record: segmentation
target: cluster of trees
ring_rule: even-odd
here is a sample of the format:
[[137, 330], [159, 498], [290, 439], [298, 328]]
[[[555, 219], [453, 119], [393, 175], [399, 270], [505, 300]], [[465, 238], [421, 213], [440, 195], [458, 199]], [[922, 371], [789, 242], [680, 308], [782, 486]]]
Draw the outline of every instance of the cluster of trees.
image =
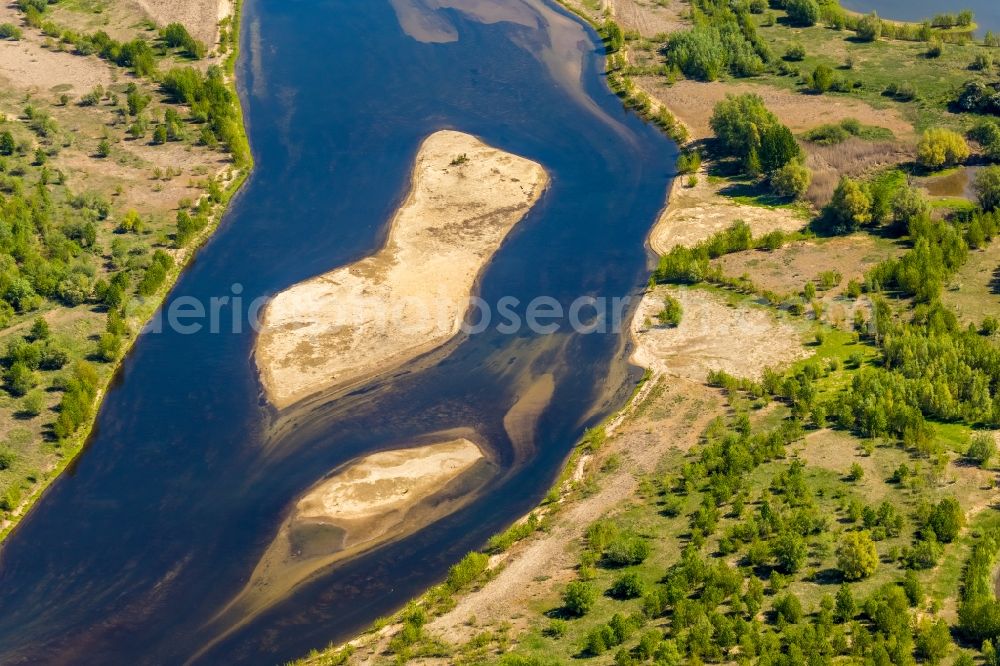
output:
[[738, 159], [745, 171], [753, 175], [772, 174], [793, 161], [801, 158], [802, 152], [790, 130], [777, 119], [765, 106], [762, 98], [755, 94], [745, 94], [737, 96], [729, 95], [716, 105], [709, 123], [724, 151]]
[[958, 615], [959, 619], [958, 626], [964, 637], [979, 644], [989, 640], [992, 648], [1000, 637], [1000, 604], [994, 592], [994, 566], [997, 554], [1000, 549], [1000, 535], [991, 532], [981, 536], [973, 545], [963, 576]]
[[[710, 425], [704, 443], [676, 477], [666, 477], [661, 486], [667, 506], [662, 513], [677, 516], [684, 497], [699, 496], [702, 500], [689, 516], [689, 538], [678, 560], [656, 582], [647, 583], [633, 570], [616, 577], [605, 594], [615, 599], [642, 599], [641, 611], [630, 615], [615, 613], [588, 631], [582, 640], [582, 654], [594, 656], [616, 649], [615, 664], [666, 663], [749, 661], [756, 663], [829, 663], [841, 656], [868, 663], [910, 665], [919, 660], [936, 664], [953, 649], [948, 624], [930, 614], [917, 621], [914, 609], [924, 605], [925, 596], [918, 578], [909, 571], [898, 581], [878, 585], [864, 599], [857, 599], [852, 581], [870, 577], [882, 566], [873, 540], [899, 536], [905, 521], [891, 501], [860, 509], [848, 519], [860, 524], [837, 537], [836, 562], [845, 583], [821, 598], [816, 609], [807, 609], [797, 594], [786, 587], [793, 577], [803, 573], [810, 558], [830, 556], [833, 546], [830, 517], [820, 509], [801, 462], [782, 465], [756, 501], [750, 502], [754, 472], [761, 464], [777, 462], [802, 432], [793, 419], [770, 431], [752, 433], [748, 418], [741, 416], [728, 426], [719, 419]], [[951, 497], [934, 504], [927, 503], [916, 511], [917, 539], [953, 540], [961, 523], [961, 511]], [[587, 568], [594, 557], [584, 554], [580, 580], [567, 585], [563, 597], [565, 615], [578, 617], [592, 613], [599, 591], [589, 580]], [[602, 519], [587, 529], [588, 550], [601, 550], [618, 529], [611, 520]], [[724, 512], [727, 526], [719, 541], [720, 557], [704, 555], [707, 537], [720, 530]], [[564, 620], [555, 620], [545, 634], [562, 637], [568, 631]], [[992, 557], [984, 569], [988, 591]], [[650, 620], [659, 622], [656, 628], [646, 629]]]
[[162, 89], [176, 102], [188, 105], [191, 109], [191, 116], [197, 122], [203, 122], [213, 138], [223, 145], [232, 155], [236, 164], [246, 164], [250, 157], [249, 146], [241, 128], [238, 103], [234, 94], [226, 83], [222, 69], [213, 65], [205, 74], [191, 67], [173, 68], [163, 76]]
[[692, 5], [695, 25], [692, 29], [673, 33], [668, 40], [665, 50], [667, 63], [681, 71], [689, 78], [712, 81], [727, 73], [739, 77], [753, 76], [762, 73], [775, 58], [769, 47], [758, 34], [748, 6], [718, 2], [717, 0], [699, 0]]

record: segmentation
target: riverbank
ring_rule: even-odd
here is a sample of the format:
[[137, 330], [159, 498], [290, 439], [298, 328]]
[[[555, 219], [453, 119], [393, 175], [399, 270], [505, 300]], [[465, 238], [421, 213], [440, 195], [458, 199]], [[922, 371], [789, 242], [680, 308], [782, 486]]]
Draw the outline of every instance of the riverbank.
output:
[[421, 144], [412, 172], [410, 191], [391, 222], [384, 247], [374, 255], [289, 288], [275, 296], [267, 306], [254, 353], [268, 400], [279, 409], [322, 390], [341, 389], [392, 369], [435, 348], [458, 334], [479, 275], [514, 227], [540, 198], [549, 180], [543, 168], [532, 161], [492, 148], [468, 134], [439, 130]]
[[[41, 419], [66, 410], [58, 392], [50, 391], [36, 409], [17, 408], [17, 392], [0, 397], [0, 452], [7, 456], [0, 472], [0, 490], [6, 510], [0, 525], [0, 541], [7, 538], [43, 495], [85, 449], [108, 388], [114, 382], [125, 359], [183, 271], [221, 222], [231, 198], [237, 193], [253, 167], [249, 152], [235, 160], [210, 145], [196, 143], [182, 134], [170, 138], [170, 146], [145, 141], [134, 132], [120, 143], [110, 141], [107, 120], [117, 99], [116, 88], [135, 92], [143, 107], [134, 113], [135, 127], [146, 123], [145, 112], [171, 105], [151, 83], [138, 78], [124, 86], [114, 66], [93, 57], [65, 51], [30, 33], [13, 44], [32, 60], [14, 59], [13, 78], [7, 69], [9, 51], [0, 55], [0, 98], [8, 102], [11, 89], [28, 86], [35, 95], [40, 83], [63, 93], [53, 101], [37, 99], [31, 103], [52, 115], [51, 133], [38, 133], [36, 164], [60, 174], [56, 184], [99, 207], [99, 221], [90, 251], [103, 256], [112, 268], [68, 302], [62, 293], [19, 317], [0, 334], [0, 341], [12, 345], [33, 320], [45, 320], [47, 345], [60, 347], [66, 361], [78, 363], [76, 373], [93, 374], [90, 403], [69, 432]], [[233, 71], [238, 57], [242, 3], [238, 0], [173, 0], [140, 5], [139, 10], [157, 21], [182, 22], [195, 15], [216, 17], [208, 32], [201, 23], [191, 33], [211, 39], [212, 50], [197, 65], [221, 67], [237, 120], [235, 143], [247, 144]], [[155, 279], [142, 275], [135, 295], [123, 294], [125, 301], [108, 309], [119, 309], [120, 324], [106, 324], [102, 279], [112, 280], [116, 269], [121, 271], [122, 248], [138, 256], [155, 251], [163, 253]], [[103, 25], [113, 34], [127, 36], [136, 30], [133, 9], [112, 12]], [[61, 7], [52, 16], [60, 24], [85, 30], [92, 18]], [[174, 219], [187, 209], [200, 223], [181, 243], [174, 229]], [[56, 148], [49, 139], [63, 124], [74, 126], [75, 136]], [[80, 149], [98, 132], [107, 146], [97, 145], [97, 156]], [[32, 76], [35, 51], [48, 63], [42, 76]], [[67, 92], [87, 93], [77, 104], [69, 105]], [[98, 351], [90, 350], [87, 340], [98, 340]], [[98, 82], [92, 90], [80, 89], [87, 82]], [[44, 385], [45, 372], [31, 382]], [[12, 13], [4, 18], [20, 22], [21, 17]], [[148, 259], [137, 266], [149, 273]], [[136, 273], [134, 265], [122, 271]], [[23, 402], [34, 400], [30, 391]], [[170, 67], [169, 58], [159, 66]], [[37, 157], [42, 150], [50, 157]]]

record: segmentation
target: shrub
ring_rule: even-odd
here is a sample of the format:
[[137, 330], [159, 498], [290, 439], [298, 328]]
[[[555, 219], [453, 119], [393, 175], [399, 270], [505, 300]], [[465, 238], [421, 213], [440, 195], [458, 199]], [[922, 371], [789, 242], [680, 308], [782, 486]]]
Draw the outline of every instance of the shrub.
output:
[[882, 31], [882, 23], [876, 12], [873, 12], [865, 16], [860, 19], [857, 24], [856, 31], [857, 35], [860, 40], [869, 42], [877, 40], [881, 37]]
[[628, 566], [642, 563], [650, 555], [650, 547], [647, 541], [637, 535], [626, 533], [622, 533], [612, 540], [604, 550], [603, 555], [605, 562], [612, 566]]
[[790, 21], [795, 25], [808, 27], [816, 24], [819, 18], [820, 10], [816, 0], [786, 0], [785, 7]]
[[0, 26], [0, 39], [13, 40], [20, 40], [22, 37], [22, 32], [20, 28], [11, 23], [2, 23]]
[[940, 38], [935, 37], [930, 41], [925, 55], [929, 58], [937, 58], [941, 56], [943, 51], [943, 44]]
[[918, 162], [923, 166], [930, 168], [937, 168], [948, 165], [954, 165], [968, 158], [970, 151], [968, 144], [961, 135], [951, 130], [940, 128], [933, 128], [925, 131], [918, 146]]
[[778, 620], [779, 624], [795, 624], [802, 620], [803, 613], [801, 603], [797, 596], [789, 592], [774, 600], [773, 608]]
[[800, 43], [796, 42], [788, 46], [785, 52], [784, 57], [785, 60], [796, 62], [801, 61], [806, 57], [805, 47]]
[[661, 326], [669, 326], [674, 327], [678, 326], [681, 321], [683, 312], [681, 304], [679, 300], [669, 295], [664, 298], [664, 307], [656, 316]]
[[683, 151], [678, 157], [676, 164], [677, 171], [682, 174], [688, 174], [695, 173], [700, 168], [702, 160], [701, 154], [697, 151]]
[[1000, 208], [1000, 166], [989, 166], [980, 170], [975, 176], [974, 186], [980, 206], [985, 210], [992, 211]]
[[811, 76], [811, 88], [817, 92], [822, 93], [829, 91], [834, 82], [834, 72], [829, 66], [822, 64], [817, 66]]
[[992, 435], [985, 433], [977, 433], [973, 438], [966, 453], [966, 457], [980, 467], [987, 467], [990, 461], [996, 454], [996, 443]]
[[608, 594], [617, 599], [631, 599], [643, 596], [645, 590], [645, 586], [639, 576], [636, 572], [627, 572], [616, 579], [608, 590]]
[[793, 160], [773, 172], [770, 177], [770, 184], [773, 191], [780, 196], [796, 198], [803, 196], [811, 185], [812, 174], [810, 170], [798, 160]]
[[474, 582], [486, 569], [489, 559], [486, 554], [477, 552], [470, 552], [461, 561], [450, 568], [446, 581], [446, 585], [449, 590], [454, 593]]
[[597, 593], [593, 586], [587, 583], [578, 581], [575, 581], [568, 584], [563, 593], [562, 598], [564, 609], [570, 614], [579, 617], [586, 615], [592, 608], [597, 598]]
[[964, 513], [957, 499], [953, 497], [946, 497], [933, 507], [927, 521], [927, 527], [931, 529], [939, 542], [944, 543], [951, 543], [958, 535], [964, 523]]
[[992, 69], [994, 63], [992, 55], [988, 53], [978, 53], [973, 60], [969, 67], [973, 70], [983, 71]]

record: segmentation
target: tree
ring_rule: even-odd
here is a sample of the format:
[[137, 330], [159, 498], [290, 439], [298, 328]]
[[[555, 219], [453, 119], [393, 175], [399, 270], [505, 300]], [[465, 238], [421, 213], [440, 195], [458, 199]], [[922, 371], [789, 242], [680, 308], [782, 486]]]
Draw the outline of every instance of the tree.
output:
[[871, 221], [871, 211], [872, 201], [871, 196], [865, 184], [845, 176], [840, 181], [834, 193], [829, 209], [832, 214], [839, 224], [847, 229], [852, 230]]
[[927, 525], [935, 534], [940, 543], [950, 543], [957, 537], [964, 523], [964, 514], [957, 499], [953, 497], [946, 497], [933, 507], [927, 521]]
[[838, 622], [844, 623], [853, 620], [857, 612], [857, 605], [848, 585], [843, 583], [838, 590], [836, 597], [835, 616]]
[[871, 576], [876, 571], [879, 560], [877, 551], [874, 543], [867, 532], [849, 532], [843, 535], [841, 544], [837, 551], [838, 567], [846, 580], [859, 580]]
[[923, 617], [917, 627], [917, 633], [916, 646], [918, 654], [926, 661], [932, 664], [937, 664], [949, 653], [952, 643], [950, 631], [947, 623], [941, 617], [934, 621], [927, 617]]
[[784, 572], [790, 574], [798, 572], [805, 563], [808, 556], [808, 549], [806, 543], [798, 533], [787, 531], [779, 536], [773, 543], [772, 550], [779, 566]]
[[812, 174], [810, 170], [798, 160], [793, 160], [771, 173], [770, 182], [772, 190], [780, 196], [798, 198], [804, 195], [811, 184]]
[[592, 609], [597, 597], [597, 593], [594, 587], [587, 583], [579, 581], [573, 581], [567, 585], [563, 593], [562, 598], [565, 610], [572, 615], [579, 617], [586, 615]]
[[100, 141], [98, 145], [97, 151], [97, 155], [102, 158], [106, 158], [110, 156], [111, 150], [111, 144], [109, 140], [105, 138]]
[[801, 603], [797, 596], [788, 592], [775, 600], [773, 607], [778, 619], [779, 624], [793, 624], [797, 623], [802, 619], [803, 613]]
[[24, 362], [18, 361], [13, 364], [7, 371], [4, 378], [7, 389], [12, 395], [19, 397], [25, 395], [28, 391], [34, 387], [36, 383], [34, 373]]
[[967, 451], [967, 458], [980, 467], [987, 467], [990, 461], [996, 455], [996, 443], [992, 435], [985, 433], [978, 433], [974, 435]]
[[815, 0], [786, 0], [785, 7], [789, 19], [794, 25], [806, 27], [815, 25], [819, 19], [820, 11], [818, 4]]
[[0, 155], [9, 156], [13, 154], [16, 149], [16, 143], [11, 132], [6, 130], [0, 133]]
[[994, 166], [985, 167], [978, 172], [975, 177], [974, 186], [980, 206], [987, 211], [992, 211], [1000, 208], [1000, 166]]
[[965, 138], [953, 131], [942, 128], [933, 128], [925, 131], [918, 146], [918, 163], [928, 168], [938, 168], [949, 165], [953, 165], [966, 160], [971, 152]]
[[37, 317], [33, 322], [30, 331], [31, 340], [47, 340], [50, 335], [50, 328], [47, 321], [42, 317]]
[[899, 188], [893, 198], [891, 203], [892, 219], [895, 224], [905, 227], [912, 220], [928, 215], [930, 211], [930, 204], [920, 190], [907, 186]]

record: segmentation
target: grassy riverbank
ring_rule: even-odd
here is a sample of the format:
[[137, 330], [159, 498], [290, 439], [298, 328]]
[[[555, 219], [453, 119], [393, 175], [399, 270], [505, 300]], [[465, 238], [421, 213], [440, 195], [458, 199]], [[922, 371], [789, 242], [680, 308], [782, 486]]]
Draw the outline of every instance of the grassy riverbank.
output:
[[[240, 5], [194, 0], [172, 6], [177, 15], [148, 16], [120, 6], [84, 7], [72, 2], [6, 8], [2, 17], [11, 38], [1, 43], [0, 144], [9, 132], [10, 146], [1, 146], [4, 200], [0, 223], [8, 234], [2, 253], [5, 260], [0, 288], [0, 339], [5, 391], [0, 397], [0, 538], [7, 536], [43, 493], [84, 448], [103, 397], [123, 359], [188, 262], [218, 224], [228, 203], [253, 168], [233, 77], [239, 42]], [[176, 21], [192, 15], [220, 17], [219, 26], [192, 25], [190, 33]]]

